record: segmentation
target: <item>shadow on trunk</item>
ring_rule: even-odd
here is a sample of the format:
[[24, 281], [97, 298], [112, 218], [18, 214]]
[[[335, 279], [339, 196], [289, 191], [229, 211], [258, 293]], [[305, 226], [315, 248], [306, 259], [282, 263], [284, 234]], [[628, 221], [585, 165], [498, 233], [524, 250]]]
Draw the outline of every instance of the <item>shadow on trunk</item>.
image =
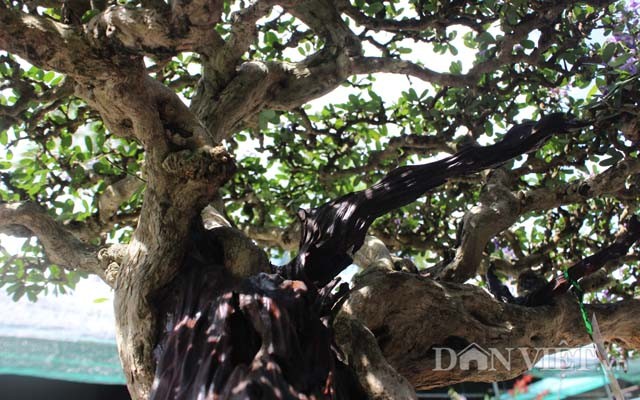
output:
[[414, 201], [425, 193], [450, 179], [500, 165], [518, 155], [535, 150], [554, 133], [566, 133], [585, 124], [567, 120], [563, 114], [551, 114], [536, 122], [528, 122], [512, 127], [500, 142], [490, 146], [470, 146], [449, 157], [427, 164], [401, 167], [392, 171], [379, 182], [366, 190], [348, 194], [311, 211], [299, 211], [302, 233], [298, 255], [286, 266], [239, 281], [228, 274], [222, 265], [223, 251], [213, 232], [204, 230], [200, 221], [194, 222], [192, 243], [184, 262], [183, 271], [163, 298], [161, 310], [175, 310], [168, 314], [166, 331], [161, 333], [157, 352], [158, 364], [151, 399], [301, 399], [312, 398], [356, 399], [368, 398], [352, 370], [343, 362], [344, 358], [333, 340], [332, 319], [348, 291], [347, 284], [338, 285], [336, 276], [352, 263], [353, 254], [362, 246], [367, 230], [376, 218]]

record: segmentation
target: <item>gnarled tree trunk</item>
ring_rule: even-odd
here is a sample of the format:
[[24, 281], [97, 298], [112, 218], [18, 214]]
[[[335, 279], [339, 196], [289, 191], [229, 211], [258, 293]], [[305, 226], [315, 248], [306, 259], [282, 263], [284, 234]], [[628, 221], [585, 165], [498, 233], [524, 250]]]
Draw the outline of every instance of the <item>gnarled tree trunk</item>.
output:
[[[29, 101], [56, 101], [74, 94], [96, 111], [112, 135], [134, 140], [145, 149], [143, 176], [110, 183], [99, 199], [96, 224], [64, 225], [31, 201], [0, 203], [0, 228], [26, 236], [38, 235], [49, 260], [65, 268], [97, 274], [114, 289], [118, 347], [129, 389], [134, 399], [213, 398], [415, 398], [414, 390], [470, 380], [510, 379], [526, 369], [525, 358], [515, 358], [512, 370], [466, 371], [435, 371], [435, 347], [457, 348], [474, 342], [485, 347], [552, 347], [563, 341], [573, 346], [586, 343], [575, 299], [566, 293], [571, 283], [621, 257], [637, 239], [637, 224], [595, 258], [586, 258], [568, 271], [568, 280], [552, 280], [530, 296], [510, 297], [497, 281], [497, 299], [478, 287], [463, 284], [481, 270], [482, 253], [491, 238], [529, 212], [544, 210], [602, 195], [625, 192], [627, 178], [640, 173], [640, 160], [629, 156], [602, 173], [580, 181], [514, 193], [509, 184], [510, 172], [499, 168], [489, 176], [479, 203], [465, 215], [455, 255], [427, 273], [412, 271], [410, 263], [394, 259], [382, 243], [365, 235], [376, 218], [411, 202], [433, 188], [475, 172], [498, 167], [514, 157], [537, 149], [553, 134], [566, 133], [582, 125], [556, 113], [512, 127], [501, 141], [485, 147], [471, 145], [454, 152], [452, 142], [416, 135], [389, 140], [390, 155], [404, 143], [445, 150], [454, 155], [429, 164], [396, 168], [367, 190], [348, 194], [312, 210], [299, 212], [300, 225], [282, 233], [256, 229], [252, 237], [298, 250], [295, 258], [283, 268], [272, 267], [263, 251], [241, 232], [225, 224], [223, 217], [199, 219], [203, 207], [217, 200], [218, 191], [234, 174], [236, 164], [221, 142], [242, 129], [255, 127], [262, 110], [300, 111], [303, 104], [335, 89], [351, 75], [381, 72], [407, 74], [443, 87], [436, 98], [451, 88], [464, 89], [469, 97], [486, 89], [487, 76], [517, 61], [543, 68], [551, 61], [544, 52], [554, 47], [570, 48], [586, 28], [580, 24], [565, 43], [554, 26], [573, 23], [575, 2], [532, 2], [532, 10], [500, 38], [495, 38], [494, 57], [486, 57], [465, 73], [442, 73], [400, 58], [364, 55], [362, 36], [351, 29], [342, 14], [371, 31], [410, 32], [432, 29], [438, 37], [447, 25], [468, 24], [481, 32], [501, 19], [500, 14], [459, 17], [447, 13], [400, 21], [374, 18], [346, 1], [313, 0], [291, 1], [256, 0], [236, 11], [228, 21], [222, 19], [225, 2], [218, 0], [141, 0], [139, 8], [102, 1], [82, 1], [42, 2], [43, 6], [60, 8], [61, 21], [40, 14], [32, 2], [0, 0], [0, 48], [41, 67], [65, 74], [65, 83], [43, 95], [29, 86], [20, 102], [1, 109], [3, 115], [31, 117]], [[259, 35], [255, 24], [277, 5], [321, 38], [322, 49], [298, 62], [246, 59]], [[144, 57], [154, 58], [158, 65], [182, 52], [198, 53], [203, 67], [189, 106], [171, 89], [150, 76]], [[638, 300], [587, 307], [597, 314], [606, 339], [640, 347], [637, 323]], [[97, 248], [90, 239], [117, 226], [112, 217], [133, 192], [144, 189], [144, 199], [130, 243]], [[351, 290], [334, 279], [354, 260], [364, 269]], [[533, 51], [516, 51], [516, 45], [544, 26], [538, 46]], [[613, 1], [592, 0], [584, 3], [603, 8]], [[312, 130], [310, 119], [302, 118], [305, 129]]]

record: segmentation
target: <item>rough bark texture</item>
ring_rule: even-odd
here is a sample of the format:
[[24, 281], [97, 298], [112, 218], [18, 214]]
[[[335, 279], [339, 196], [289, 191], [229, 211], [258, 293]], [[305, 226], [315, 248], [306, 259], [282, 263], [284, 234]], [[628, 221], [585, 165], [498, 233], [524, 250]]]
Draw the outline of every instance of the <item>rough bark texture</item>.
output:
[[[486, 349], [494, 348], [507, 355], [507, 349], [565, 348], [588, 344], [591, 340], [585, 330], [574, 295], [564, 295], [551, 304], [539, 307], [527, 307], [499, 302], [483, 289], [470, 285], [436, 281], [415, 274], [375, 269], [364, 273], [356, 281], [355, 287], [341, 312], [360, 320], [375, 334], [379, 345], [387, 361], [416, 388], [427, 389], [464, 381], [491, 381], [512, 379], [528, 369], [527, 364], [519, 351], [512, 351], [512, 370], [505, 370], [498, 362], [496, 370], [464, 370], [457, 368], [447, 371], [436, 371], [436, 353], [434, 348], [445, 347], [460, 351], [473, 342]], [[638, 322], [632, 315], [639, 310], [640, 303], [637, 299], [618, 303], [586, 306], [589, 314], [595, 313], [606, 341], [618, 340], [633, 349], [638, 347]], [[532, 361], [542, 356], [533, 350], [529, 355]], [[447, 367], [448, 359], [441, 364]]]
[[346, 364], [354, 370], [361, 386], [369, 399], [417, 399], [414, 387], [407, 379], [396, 371], [388, 362], [382, 353], [374, 335], [361, 321], [351, 316], [347, 312], [343, 312], [336, 319], [333, 325], [337, 344], [344, 354]]
[[[389, 252], [375, 240], [366, 240], [367, 229], [377, 217], [409, 203], [450, 179], [503, 163], [512, 157], [534, 148], [555, 133], [566, 133], [568, 129], [581, 125], [560, 114], [551, 114], [537, 122], [514, 126], [502, 140], [491, 146], [466, 148], [450, 157], [427, 164], [403, 167], [394, 170], [369, 189], [344, 196], [308, 212], [301, 212], [302, 236], [296, 258], [273, 275], [262, 274], [244, 280], [235, 290], [216, 297], [216, 292], [190, 288], [194, 282], [177, 290], [177, 299], [186, 299], [175, 312], [166, 342], [161, 343], [160, 358], [151, 397], [155, 399], [186, 399], [201, 394], [206, 398], [327, 398], [348, 399], [361, 397], [366, 392], [373, 399], [412, 393], [406, 382], [386, 363], [368, 330], [345, 317], [338, 322], [347, 356], [333, 347], [333, 318], [338, 309], [346, 287], [333, 294], [337, 274], [353, 262], [353, 255], [367, 242], [367, 248], [356, 258], [362, 263], [370, 262], [374, 270], [394, 268]], [[183, 276], [191, 274], [195, 263], [215, 263], [213, 236], [197, 223], [192, 228], [196, 236], [181, 268]], [[352, 335], [365, 339], [360, 346], [346, 344], [356, 339]], [[360, 384], [355, 383], [346, 366], [356, 372]]]
[[98, 249], [82, 242], [47, 214], [43, 209], [32, 203], [0, 203], [0, 227], [5, 232], [15, 229], [25, 228], [34, 235], [38, 236], [43, 243], [48, 257], [50, 261], [66, 267], [96, 274], [107, 281], [105, 274], [105, 266], [101, 264], [97, 254]]
[[[297, 257], [283, 269], [273, 270], [262, 250], [214, 210], [203, 227], [198, 215], [235, 171], [234, 160], [219, 143], [241, 129], [255, 125], [261, 110], [300, 110], [306, 102], [332, 91], [352, 75], [385, 72], [406, 74], [445, 87], [467, 88], [471, 94], [485, 89], [481, 76], [516, 62], [545, 67], [550, 61], [543, 53], [554, 46], [570, 47], [583, 34], [581, 25], [565, 43], [553, 28], [575, 2], [531, 2], [531, 11], [495, 42], [494, 54], [462, 74], [442, 73], [400, 58], [364, 56], [363, 45], [367, 38], [353, 32], [342, 16], [343, 12], [365, 29], [407, 33], [462, 24], [478, 32], [500, 20], [496, 15], [449, 15], [448, 11], [400, 21], [369, 16], [348, 2], [320, 0], [290, 1], [258, 0], [232, 14], [224, 38], [214, 27], [220, 27], [224, 2], [216, 0], [143, 0], [138, 8], [87, 1], [62, 1], [61, 23], [39, 14], [32, 1], [15, 8], [14, 2], [0, 1], [0, 48], [43, 68], [66, 74], [63, 86], [39, 94], [27, 84], [16, 103], [0, 110], [11, 124], [28, 114], [30, 101], [50, 102], [50, 109], [72, 92], [95, 110], [112, 134], [135, 140], [145, 148], [144, 183], [135, 176], [112, 182], [98, 200], [98, 215], [82, 224], [65, 225], [30, 202], [0, 203], [0, 230], [22, 236], [38, 236], [51, 262], [99, 275], [114, 288], [118, 346], [131, 396], [136, 399], [159, 398], [191, 398], [197, 395], [228, 398], [415, 398], [413, 387], [428, 388], [462, 381], [508, 379], [526, 368], [521, 358], [510, 371], [434, 371], [434, 347], [459, 347], [474, 342], [482, 346], [499, 348], [555, 346], [564, 340], [569, 346], [587, 343], [574, 299], [560, 293], [552, 303], [529, 307], [499, 302], [478, 287], [461, 284], [477, 274], [487, 242], [525, 214], [605, 195], [624, 196], [628, 178], [640, 173], [638, 158], [626, 158], [599, 175], [562, 186], [538, 188], [514, 194], [511, 172], [499, 168], [490, 175], [478, 204], [464, 216], [461, 239], [454, 258], [427, 276], [408, 272], [413, 264], [393, 258], [382, 241], [365, 236], [374, 219], [415, 199], [436, 186], [487, 168], [495, 168], [518, 154], [534, 151], [552, 134], [578, 127], [557, 113], [513, 127], [500, 142], [488, 147], [468, 146], [454, 154], [453, 133], [436, 138], [400, 137], [371, 161], [370, 169], [411, 145], [413, 154], [428, 148], [453, 154], [435, 163], [394, 169], [379, 183], [362, 192], [351, 193], [301, 215], [301, 227], [283, 232], [263, 226], [244, 229], [254, 240], [293, 249], [300, 236]], [[278, 5], [321, 38], [323, 48], [298, 62], [245, 60], [259, 36], [256, 23]], [[159, 64], [184, 50], [198, 53], [204, 69], [189, 107], [167, 86], [150, 77], [142, 57], [153, 57]], [[630, 317], [640, 311], [638, 300], [588, 307], [597, 314], [605, 338], [640, 348], [637, 326]], [[134, 192], [144, 189], [144, 200], [130, 244], [99, 249], [87, 243], [90, 238], [115, 226], [118, 206]], [[365, 269], [345, 304], [344, 288], [332, 295], [336, 275], [354, 261]], [[514, 51], [514, 47], [541, 27], [540, 39], [532, 51]], [[421, 246], [423, 239], [381, 236], [388, 242]], [[612, 2], [595, 0], [584, 2], [600, 7]], [[60, 2], [46, 1], [38, 5], [59, 8]], [[83, 25], [83, 18], [92, 6], [95, 13]], [[302, 123], [308, 131], [315, 129], [308, 118]], [[362, 172], [357, 168], [341, 174]]]

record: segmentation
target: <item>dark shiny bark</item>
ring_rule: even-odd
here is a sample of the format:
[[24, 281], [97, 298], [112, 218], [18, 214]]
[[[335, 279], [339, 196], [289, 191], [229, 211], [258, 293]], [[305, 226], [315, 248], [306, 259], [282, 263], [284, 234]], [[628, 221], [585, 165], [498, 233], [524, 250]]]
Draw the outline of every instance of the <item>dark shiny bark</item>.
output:
[[331, 320], [345, 290], [333, 291], [336, 276], [352, 262], [352, 256], [362, 245], [368, 228], [375, 219], [394, 209], [413, 202], [425, 193], [450, 179], [500, 165], [514, 157], [534, 149], [555, 133], [565, 133], [578, 124], [566, 120], [563, 114], [552, 114], [535, 123], [529, 122], [513, 127], [502, 141], [490, 146], [470, 146], [445, 159], [422, 165], [400, 167], [392, 171], [382, 180], [366, 190], [346, 195], [309, 212], [301, 211], [302, 234], [298, 256], [284, 267], [274, 269], [272, 274], [262, 273], [239, 282], [231, 292], [221, 293], [209, 285], [207, 276], [223, 270], [221, 263], [223, 249], [218, 245], [213, 231], [205, 231], [197, 221], [193, 229], [192, 247], [187, 253], [181, 277], [173, 291], [178, 307], [170, 317], [168, 337], [159, 349], [159, 361], [151, 399], [165, 399], [220, 398], [225, 399], [325, 398], [346, 399], [364, 398], [364, 393], [351, 372], [343, 363], [341, 353], [334, 345]]

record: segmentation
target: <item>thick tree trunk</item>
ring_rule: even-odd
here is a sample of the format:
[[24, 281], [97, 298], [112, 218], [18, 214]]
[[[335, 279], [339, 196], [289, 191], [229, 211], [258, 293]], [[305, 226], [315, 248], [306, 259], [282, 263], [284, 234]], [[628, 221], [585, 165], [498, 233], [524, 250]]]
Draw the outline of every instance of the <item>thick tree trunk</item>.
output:
[[[376, 335], [377, 341], [387, 361], [416, 388], [428, 389], [466, 381], [488, 382], [506, 380], [516, 377], [527, 370], [531, 364], [544, 355], [543, 348], [552, 354], [556, 348], [574, 348], [591, 342], [584, 326], [575, 296], [568, 294], [558, 298], [551, 304], [538, 307], [527, 307], [499, 302], [483, 289], [473, 285], [439, 282], [419, 275], [373, 267], [356, 280], [355, 288], [340, 312], [361, 321]], [[640, 300], [631, 300], [613, 304], [587, 305], [589, 315], [595, 313], [606, 341], [621, 343], [628, 348], [639, 348], [638, 321], [634, 316], [640, 309]], [[473, 342], [484, 349], [494, 349], [502, 355], [511, 354], [509, 369], [497, 361], [494, 369], [480, 369], [464, 370], [458, 365], [448, 371], [449, 353], [443, 349], [439, 352], [446, 357], [437, 364], [437, 348], [447, 348], [458, 352]]]
[[[478, 63], [466, 74], [438, 73], [402, 59], [363, 56], [361, 38], [351, 31], [340, 13], [346, 12], [366, 27], [368, 19], [355, 8], [323, 0], [295, 2], [258, 1], [234, 14], [227, 37], [222, 38], [212, 26], [220, 22], [224, 2], [216, 0], [175, 0], [142, 2], [143, 7], [114, 6], [103, 9], [81, 29], [79, 19], [87, 5], [78, 1], [64, 2], [71, 27], [0, 3], [0, 47], [43, 67], [59, 71], [75, 82], [75, 93], [98, 111], [111, 133], [136, 140], [144, 146], [146, 182], [144, 204], [138, 226], [124, 254], [106, 251], [94, 258], [94, 248], [71, 239], [68, 231], [27, 204], [1, 206], [2, 224], [18, 224], [41, 236], [50, 257], [58, 263], [96, 273], [115, 286], [118, 346], [133, 399], [213, 397], [232, 398], [414, 398], [412, 386], [425, 388], [469, 380], [508, 379], [525, 370], [525, 355], [512, 361], [511, 368], [481, 371], [436, 371], [436, 347], [459, 349], [471, 343], [498, 349], [578, 345], [587, 342], [574, 299], [558, 293], [534, 308], [498, 302], [480, 288], [459, 284], [475, 275], [486, 241], [526, 212], [621, 189], [629, 175], [640, 170], [640, 163], [629, 159], [600, 175], [551, 196], [545, 187], [522, 198], [506, 193], [506, 202], [485, 194], [477, 218], [465, 218], [458, 255], [436, 275], [450, 284], [396, 270], [387, 250], [358, 253], [371, 223], [380, 216], [415, 199], [449, 179], [496, 166], [543, 143], [553, 133], [565, 132], [572, 124], [557, 113], [510, 129], [502, 141], [487, 147], [470, 147], [432, 164], [397, 168], [372, 188], [342, 197], [301, 215], [301, 238], [298, 256], [282, 270], [272, 270], [263, 252], [237, 231], [224, 227], [205, 232], [195, 216], [233, 172], [233, 163], [218, 143], [266, 110], [291, 110], [339, 86], [350, 74], [380, 72], [408, 73], [439, 85], [477, 89], [481, 75], [519, 61], [545, 64], [545, 57], [537, 57], [555, 44], [550, 39], [533, 52], [513, 53], [512, 49], [539, 25], [555, 24], [567, 6], [562, 2], [522, 22], [515, 31], [496, 41], [497, 56]], [[241, 61], [257, 37], [256, 21], [268, 14], [276, 3], [323, 38], [324, 49], [297, 63], [274, 61]], [[149, 77], [142, 55], [165, 56], [192, 50], [202, 56], [204, 72], [190, 111], [170, 88]], [[637, 325], [628, 316], [638, 312], [638, 301], [590, 307], [597, 315], [606, 338], [638, 347]], [[344, 290], [333, 293], [335, 276], [354, 260], [368, 267], [344, 304]], [[101, 206], [107, 220], [115, 206], [106, 196]], [[597, 185], [611, 176], [618, 183]], [[504, 187], [497, 176], [492, 184]]]
[[[160, 309], [168, 310], [168, 342], [162, 342], [156, 354], [161, 354], [152, 399], [188, 399], [200, 392], [227, 398], [270, 398], [284, 392], [284, 398], [304, 398], [312, 393], [317, 397], [386, 399], [413, 398], [414, 388], [427, 389], [468, 381], [491, 381], [512, 379], [524, 372], [543, 355], [589, 343], [575, 296], [569, 294], [561, 295], [547, 305], [530, 307], [500, 302], [483, 289], [473, 285], [439, 282], [419, 274], [395, 270], [391, 256], [373, 240], [367, 239], [356, 260], [369, 267], [357, 276], [348, 298], [330, 313], [325, 309], [337, 299], [321, 299], [327, 293], [313, 292], [303, 281], [287, 280], [277, 274], [260, 274], [246, 280], [225, 278], [220, 261], [205, 265], [202, 260], [219, 260], [224, 247], [213, 230], [207, 234], [211, 253], [189, 256], [177, 281], [161, 294]], [[596, 314], [605, 339], [633, 348], [640, 346], [637, 321], [631, 316], [640, 311], [640, 301], [634, 300], [604, 305], [587, 305], [587, 312]], [[493, 368], [464, 370], [457, 364], [449, 369], [449, 351], [459, 352], [472, 343], [508, 358], [508, 363], [494, 361]], [[331, 326], [335, 333], [336, 352], [332, 351]], [[335, 318], [322, 318], [336, 312]]]
[[[224, 285], [225, 293], [203, 287], [202, 271], [218, 271], [223, 277], [222, 258], [228, 251], [213, 231], [205, 231], [199, 221], [191, 226], [191, 244], [180, 268], [180, 274], [168, 289], [176, 294], [163, 310], [169, 321], [166, 339], [159, 338], [160, 356], [151, 397], [155, 399], [224, 398], [392, 398], [392, 394], [405, 396], [413, 391], [406, 381], [398, 375], [381, 354], [398, 345], [399, 349], [384, 355], [415, 386], [441, 385], [469, 379], [468, 373], [443, 372], [428, 373], [423, 369], [433, 367], [430, 353], [433, 346], [466, 346], [473, 342], [498, 347], [516, 343], [541, 345], [558, 338], [558, 326], [554, 327], [555, 336], [544, 327], [531, 326], [519, 336], [509, 332], [509, 326], [526, 326], [523, 316], [530, 314], [498, 303], [479, 288], [442, 284], [414, 275], [380, 274], [394, 265], [388, 252], [366, 250], [355, 259], [367, 259], [370, 267], [338, 318], [343, 352], [334, 345], [333, 321], [348, 290], [345, 284], [335, 291], [337, 274], [352, 263], [354, 255], [367, 242], [365, 235], [370, 224], [379, 216], [415, 200], [425, 192], [453, 178], [501, 164], [514, 156], [536, 147], [554, 133], [563, 133], [576, 124], [554, 113], [537, 122], [514, 126], [501, 141], [491, 146], [466, 148], [452, 156], [429, 164], [397, 168], [369, 189], [344, 196], [309, 212], [300, 212], [302, 232], [298, 256], [275, 273], [254, 275], [235, 285]], [[395, 309], [398, 293], [388, 293], [389, 285], [402, 288], [402, 299], [417, 299], [426, 311], [425, 320], [435, 314], [438, 323], [457, 318], [446, 325], [438, 325], [433, 335], [413, 335], [432, 340], [405, 347], [407, 332], [395, 337], [395, 330], [415, 325], [407, 319], [392, 321], [395, 314], [414, 319], [422, 314], [408, 307]], [[512, 368], [476, 375], [480, 380], [511, 377], [523, 371], [522, 360], [515, 360]], [[389, 317], [394, 328], [369, 316], [371, 304], [377, 305], [376, 318]], [[445, 270], [454, 275], [467, 274], [471, 271]], [[358, 323], [361, 318], [372, 332]], [[352, 340], [362, 340], [361, 345], [353, 345]], [[395, 354], [402, 354], [402, 360], [393, 359]], [[503, 326], [499, 317], [507, 317]]]

